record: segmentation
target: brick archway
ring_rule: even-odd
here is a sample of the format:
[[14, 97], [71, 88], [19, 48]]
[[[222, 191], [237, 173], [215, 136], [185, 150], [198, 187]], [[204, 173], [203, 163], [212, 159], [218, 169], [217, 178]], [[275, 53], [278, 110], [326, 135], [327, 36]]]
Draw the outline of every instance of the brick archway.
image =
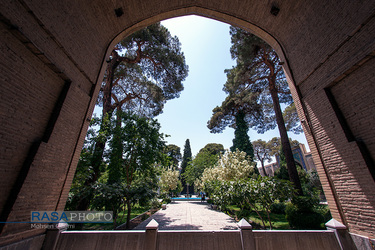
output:
[[[2, 89], [0, 110], [2, 131], [0, 138], [2, 154], [0, 161], [3, 178], [1, 185], [2, 196], [0, 200], [1, 219], [7, 221], [28, 221], [31, 211], [63, 209], [98, 92], [98, 85], [104, 73], [104, 62], [113, 45], [123, 37], [147, 25], [167, 18], [191, 14], [196, 14], [232, 24], [251, 31], [265, 40], [276, 50], [283, 61], [290, 87], [322, 180], [334, 217], [347, 225], [352, 232], [372, 237], [375, 224], [375, 189], [374, 178], [375, 136], [372, 128], [374, 119], [374, 92], [373, 77], [375, 42], [375, 3], [369, 0], [361, 3], [336, 1], [322, 4], [319, 0], [306, 3], [298, 1], [269, 3], [262, 1], [242, 1], [229, 4], [225, 0], [197, 1], [181, 0], [143, 1], [79, 1], [67, 0], [56, 2], [17, 0], [3, 3], [0, 8], [2, 25], [1, 50]], [[0, 238], [3, 245], [36, 235], [42, 236], [45, 230], [33, 229], [24, 224], [3, 224]]]
[[[289, 66], [289, 62], [282, 45], [276, 40], [276, 38], [260, 27], [256, 25], [233, 16], [201, 7], [195, 6], [193, 7], [183, 8], [163, 13], [144, 20], [124, 30], [113, 39], [108, 47], [105, 57], [106, 59], [110, 54], [113, 47], [125, 37], [136, 31], [156, 22], [171, 18], [188, 15], [197, 15], [215, 20], [224, 22], [234, 26], [240, 27], [260, 37], [274, 48], [283, 63], [284, 72], [286, 76], [290, 89], [298, 111], [299, 111], [300, 120], [303, 121], [303, 125], [307, 140], [309, 141], [309, 145], [315, 153], [314, 161], [318, 167], [319, 175], [325, 188], [325, 193], [330, 205], [331, 212], [334, 218], [346, 224], [345, 216], [341, 211], [340, 206], [340, 202], [335, 195], [335, 190], [332, 190], [332, 182], [327, 175], [327, 173], [323, 166], [315, 144], [316, 139], [311, 132], [309, 118], [305, 107], [301, 101], [301, 95], [295, 83], [292, 71]], [[97, 79], [102, 79], [104, 74], [106, 64], [103, 63], [101, 74]]]

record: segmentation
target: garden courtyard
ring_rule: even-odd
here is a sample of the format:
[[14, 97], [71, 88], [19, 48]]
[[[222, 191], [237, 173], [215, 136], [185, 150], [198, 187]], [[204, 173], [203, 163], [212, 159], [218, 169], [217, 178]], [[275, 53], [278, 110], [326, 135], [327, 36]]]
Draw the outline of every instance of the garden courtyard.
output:
[[166, 210], [160, 210], [136, 227], [135, 230], [145, 230], [147, 224], [153, 219], [159, 223], [159, 230], [228, 230], [237, 229], [237, 222], [225, 213], [212, 209], [210, 204], [206, 202], [194, 201], [174, 201], [168, 204]]

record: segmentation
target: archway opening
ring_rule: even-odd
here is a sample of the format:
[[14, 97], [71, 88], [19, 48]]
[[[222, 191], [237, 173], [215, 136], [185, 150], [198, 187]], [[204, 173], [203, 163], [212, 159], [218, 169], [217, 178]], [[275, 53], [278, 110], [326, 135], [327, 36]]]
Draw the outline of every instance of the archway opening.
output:
[[[191, 46], [186, 50], [195, 51], [195, 55], [192, 55], [184, 49], [182, 50], [191, 57], [192, 62], [188, 62], [186, 63], [194, 66], [189, 73], [193, 72], [194, 76], [190, 80], [186, 80], [184, 86], [194, 88], [187, 90], [180, 95], [184, 95], [186, 91], [191, 93], [184, 96], [185, 100], [175, 99], [172, 104], [169, 100], [165, 108], [169, 105], [173, 108], [169, 112], [181, 113], [184, 114], [184, 118], [164, 112], [164, 123], [161, 118], [163, 132], [167, 134], [169, 133], [166, 125], [171, 125], [170, 128], [177, 127], [179, 124], [172, 124], [171, 120], [182, 122], [189, 123], [188, 127], [182, 127], [183, 132], [177, 132], [177, 136], [180, 134], [184, 134], [184, 136], [191, 139], [192, 137], [186, 134], [189, 127], [200, 141], [193, 153], [196, 157], [199, 148], [202, 150], [205, 144], [214, 142], [216, 143], [219, 141], [212, 141], [212, 139], [208, 139], [204, 142], [202, 134], [198, 133], [192, 128], [193, 120], [199, 121], [201, 127], [203, 118], [203, 126], [206, 130], [204, 123], [208, 120], [196, 115], [199, 113], [204, 113], [203, 109], [206, 108], [206, 112], [210, 113], [214, 106], [219, 104], [221, 99], [225, 96], [221, 90], [223, 81], [225, 82], [226, 75], [223, 70], [233, 67], [234, 64], [230, 57], [229, 49], [230, 45], [230, 37], [228, 36], [224, 39], [221, 37], [224, 29], [226, 34], [229, 35], [229, 26], [222, 23], [217, 23], [220, 27], [216, 29], [208, 22], [213, 22], [206, 19], [201, 19], [195, 16], [193, 18], [187, 19], [180, 19], [184, 23], [188, 23], [190, 27], [197, 27], [191, 24], [197, 21], [196, 25], [203, 26], [205, 21], [208, 28], [204, 29], [200, 35], [196, 28], [194, 29], [195, 35], [192, 31], [186, 32], [185, 36], [191, 41], [182, 41], [180, 42], [186, 46]], [[227, 134], [226, 138], [225, 148], [229, 148], [234, 134], [229, 135]], [[207, 101], [207, 97], [213, 97], [211, 103], [212, 104], [206, 103], [202, 104], [197, 96], [197, 93], [201, 93], [201, 100]], [[176, 133], [174, 132], [169, 143], [172, 144], [179, 144], [179, 147], [182, 148], [181, 138], [179, 139], [181, 143], [175, 143]], [[225, 44], [219, 45], [220, 49], [209, 46], [207, 44], [217, 45], [217, 41], [221, 41], [225, 40]], [[107, 64], [108, 65], [114, 60], [114, 54], [112, 53], [106, 60]], [[269, 134], [264, 137], [270, 140], [275, 134], [275, 132], [271, 132], [271, 137]], [[206, 89], [203, 89], [201, 82], [210, 82], [214, 84], [205, 84]], [[187, 27], [179, 27], [175, 28], [175, 32], [180, 29], [186, 31]], [[108, 73], [108, 66], [107, 66], [107, 72], [103, 82], [104, 82], [109, 78]], [[118, 76], [117, 81], [124, 81], [124, 76]], [[255, 132], [253, 130], [252, 140], [260, 139], [254, 136]], [[304, 154], [299, 160], [306, 164], [304, 157]], [[273, 175], [274, 169], [273, 167], [267, 175]], [[115, 102], [119, 102], [120, 98], [113, 96]], [[190, 110], [193, 115], [189, 118], [187, 116]], [[221, 54], [225, 54], [222, 58], [216, 56]], [[186, 100], [194, 100], [194, 102], [187, 103]], [[182, 111], [183, 107], [188, 107], [188, 110]], [[132, 78], [131, 81], [138, 81], [139, 79]], [[217, 52], [221, 50], [227, 51], [224, 53]], [[105, 84], [104, 84], [101, 91], [103, 92], [105, 88]], [[168, 29], [168, 21], [161, 23], [165, 23]], [[172, 21], [171, 27], [176, 26]], [[117, 55], [115, 56], [125, 57], [125, 55]], [[210, 58], [210, 60], [203, 60], [203, 58]], [[198, 113], [193, 111], [199, 109]], [[108, 179], [103, 179], [102, 181], [108, 181]], [[307, 170], [306, 165], [302, 166]], [[213, 71], [209, 71], [212, 66]], [[216, 90], [212, 90], [215, 85]], [[100, 98], [104, 99], [103, 94]], [[206, 33], [210, 31], [210, 35]], [[205, 64], [207, 68], [203, 68]], [[208, 76], [208, 80], [204, 78]], [[219, 79], [215, 77], [219, 75]], [[116, 82], [116, 78], [112, 81]], [[139, 111], [139, 107], [135, 107]], [[131, 105], [129, 107], [135, 108]], [[305, 140], [302, 136], [300, 138]], [[197, 55], [200, 54], [201, 58]], [[183, 35], [180, 33], [180, 37]]]

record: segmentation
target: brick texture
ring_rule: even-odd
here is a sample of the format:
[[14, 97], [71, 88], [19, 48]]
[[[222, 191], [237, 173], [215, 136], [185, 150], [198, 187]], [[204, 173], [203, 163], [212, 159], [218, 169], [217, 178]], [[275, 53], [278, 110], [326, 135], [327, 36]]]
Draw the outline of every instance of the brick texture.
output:
[[[47, 1], [33, 0], [0, 1], [1, 24], [0, 49], [1, 82], [0, 103], [0, 173], [2, 177], [0, 184], [0, 213], [12, 206], [7, 221], [27, 221], [31, 210], [60, 210], [64, 207], [79, 155], [104, 72], [104, 64], [112, 46], [123, 37], [145, 26], [164, 19], [189, 14], [197, 14], [242, 27], [255, 33], [273, 46], [284, 63], [285, 70], [308, 141], [314, 157], [333, 216], [347, 225], [351, 232], [374, 238], [375, 216], [375, 185], [356, 141], [348, 140], [325, 89], [329, 89], [355, 138], [363, 142], [369, 150], [369, 156], [375, 159], [374, 112], [374, 80], [375, 20], [374, 16], [375, 2], [370, 0], [360, 1], [279, 1], [280, 13], [276, 16], [270, 14], [271, 4], [277, 4], [269, 1], [235, 1], [230, 4], [224, 0], [132, 0], [126, 1], [76, 0]], [[40, 230], [31, 230], [29, 225], [22, 224], [4, 226], [0, 239], [0, 246], [43, 232]], [[49, 123], [66, 82], [71, 82], [70, 86], [48, 140], [42, 141]], [[11, 193], [27, 158], [31, 156], [30, 149], [35, 141], [41, 142], [31, 160], [30, 169], [20, 186], [18, 191]], [[114, 10], [121, 7], [124, 13], [120, 18], [115, 15]], [[10, 205], [11, 195], [16, 195]]]

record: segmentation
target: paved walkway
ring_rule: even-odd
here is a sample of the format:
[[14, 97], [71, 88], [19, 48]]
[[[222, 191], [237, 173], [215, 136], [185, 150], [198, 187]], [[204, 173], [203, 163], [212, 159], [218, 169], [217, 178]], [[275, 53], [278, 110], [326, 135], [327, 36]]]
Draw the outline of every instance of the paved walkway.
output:
[[160, 210], [133, 229], [136, 230], [145, 230], [146, 225], [154, 218], [159, 224], [159, 230], [230, 230], [237, 229], [237, 222], [229, 216], [221, 212], [211, 209], [209, 204], [207, 202], [185, 201], [175, 201], [169, 204], [165, 210]]

